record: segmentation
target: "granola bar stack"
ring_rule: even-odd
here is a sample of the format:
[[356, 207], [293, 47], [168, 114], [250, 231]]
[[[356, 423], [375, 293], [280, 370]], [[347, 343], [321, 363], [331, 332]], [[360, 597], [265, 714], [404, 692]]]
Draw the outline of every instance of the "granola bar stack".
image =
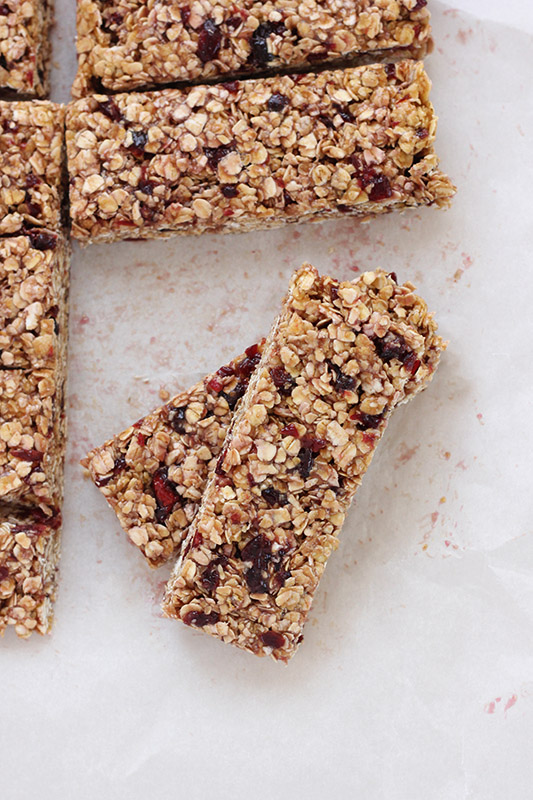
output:
[[176, 560], [163, 605], [164, 613], [255, 654], [287, 661], [298, 647], [317, 586], [331, 552], [336, 548], [345, 515], [395, 407], [421, 392], [431, 380], [444, 346], [431, 315], [411, 284], [399, 285], [395, 275], [377, 271], [363, 274], [358, 280], [343, 282], [321, 276], [307, 263], [293, 276], [286, 299], [268, 338], [90, 453], [82, 463], [115, 512], [124, 530], [151, 566], [157, 567], [173, 556]]
[[53, 0], [4, 0], [0, 5], [0, 95], [21, 98], [45, 98], [49, 93], [49, 71], [51, 50], [49, 36], [49, 31], [53, 15]]
[[48, 101], [0, 101], [0, 167], [2, 178], [0, 186], [0, 633], [11, 624], [19, 636], [26, 637], [33, 631], [44, 633], [50, 629], [59, 547], [65, 437], [64, 401], [68, 326], [67, 304], [69, 269], [69, 242], [62, 225], [64, 109]]

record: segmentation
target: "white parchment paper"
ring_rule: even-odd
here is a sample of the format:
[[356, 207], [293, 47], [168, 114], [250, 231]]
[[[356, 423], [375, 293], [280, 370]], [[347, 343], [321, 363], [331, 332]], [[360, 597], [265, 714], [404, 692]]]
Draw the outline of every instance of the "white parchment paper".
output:
[[[532, 373], [531, 297], [533, 292], [531, 186], [533, 15], [530, 3], [461, 0], [461, 12], [433, 0], [436, 50], [426, 64], [434, 83], [433, 100], [440, 118], [437, 148], [443, 165], [460, 187], [452, 210], [443, 214], [431, 209], [363, 224], [351, 220], [240, 236], [189, 238], [73, 249], [68, 454], [62, 572], [53, 637], [22, 642], [9, 635], [0, 643], [0, 797], [6, 800], [216, 798], [220, 800], [335, 797], [368, 800], [530, 800], [533, 795], [531, 744], [533, 714]], [[257, 659], [161, 617], [158, 602], [167, 573], [149, 571], [77, 464], [86, 451], [159, 404], [160, 387], [173, 391], [218, 366], [268, 330], [292, 272], [304, 259], [344, 280], [361, 270], [382, 266], [415, 283], [436, 314], [443, 334], [451, 343], [434, 382], [420, 398], [395, 414], [347, 521], [338, 552], [331, 559], [306, 630], [305, 643], [288, 667]], [[66, 101], [74, 70], [74, 0], [57, 0], [54, 96]]]

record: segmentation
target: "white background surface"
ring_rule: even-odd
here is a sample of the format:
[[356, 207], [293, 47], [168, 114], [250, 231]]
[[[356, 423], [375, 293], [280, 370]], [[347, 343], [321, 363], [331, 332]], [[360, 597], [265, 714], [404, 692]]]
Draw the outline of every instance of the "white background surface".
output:
[[[533, 714], [533, 565], [531, 481], [532, 278], [531, 171], [533, 56], [533, 5], [526, 1], [460, 0], [461, 12], [433, 0], [436, 50], [426, 64], [434, 83], [433, 100], [440, 118], [437, 151], [460, 189], [451, 212], [427, 210], [361, 224], [351, 220], [249, 235], [75, 248], [72, 269], [69, 440], [62, 575], [53, 637], [20, 642], [8, 634], [0, 644], [0, 797], [6, 800], [205, 798], [224, 800], [327, 797], [378, 800], [528, 800], [533, 797], [531, 742]], [[158, 603], [166, 573], [150, 572], [124, 536], [99, 493], [83, 477], [77, 461], [85, 452], [157, 405], [159, 389], [184, 387], [268, 331], [292, 270], [306, 259], [341, 279], [380, 265], [417, 284], [451, 343], [432, 386], [419, 399], [396, 413], [360, 491], [316, 599], [303, 646], [288, 667], [257, 659], [161, 617]], [[54, 99], [66, 100], [74, 70], [74, 0], [57, 0]]]

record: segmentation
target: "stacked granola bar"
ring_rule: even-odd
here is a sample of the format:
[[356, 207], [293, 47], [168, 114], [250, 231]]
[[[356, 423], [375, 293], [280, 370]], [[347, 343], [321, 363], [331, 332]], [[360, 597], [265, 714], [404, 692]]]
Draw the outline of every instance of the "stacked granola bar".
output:
[[431, 380], [444, 346], [431, 315], [411, 284], [398, 285], [396, 276], [379, 271], [363, 274], [358, 281], [342, 282], [319, 275], [311, 265], [304, 265], [293, 277], [283, 308], [267, 339], [92, 452], [82, 462], [118, 516], [121, 525], [152, 567], [174, 555], [177, 559], [163, 605], [165, 613], [253, 653], [287, 661], [302, 640], [302, 630], [327, 559], [336, 546], [345, 515], [395, 407], [422, 391]]
[[69, 242], [62, 225], [64, 109], [48, 101], [2, 101], [0, 105], [0, 315], [0, 633], [9, 625], [14, 625], [17, 635], [25, 637], [35, 630], [43, 634], [49, 630], [59, 548], [65, 438], [64, 402], [68, 325]]

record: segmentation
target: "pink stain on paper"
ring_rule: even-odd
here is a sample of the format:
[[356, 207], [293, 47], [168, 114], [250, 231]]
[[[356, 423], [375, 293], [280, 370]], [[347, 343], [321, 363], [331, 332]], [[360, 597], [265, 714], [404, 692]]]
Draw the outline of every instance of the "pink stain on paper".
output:
[[419, 448], [419, 445], [409, 448], [405, 442], [401, 442], [399, 447], [399, 451], [397, 459], [397, 465], [404, 464], [408, 463], [416, 454]]
[[484, 709], [485, 713], [492, 715], [501, 710], [505, 715], [517, 702], [518, 698], [517, 694], [512, 694], [505, 702], [503, 705], [503, 697], [498, 697], [491, 701], [485, 704]]

